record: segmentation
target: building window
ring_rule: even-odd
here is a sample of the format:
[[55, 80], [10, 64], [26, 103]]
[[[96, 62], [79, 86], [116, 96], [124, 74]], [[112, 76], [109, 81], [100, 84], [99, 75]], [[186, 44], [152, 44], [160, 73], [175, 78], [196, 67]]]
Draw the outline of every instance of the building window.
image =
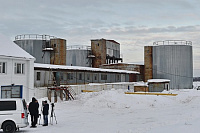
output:
[[20, 63], [15, 63], [15, 74], [24, 74], [24, 64]]
[[101, 80], [107, 80], [107, 75], [105, 74], [101, 74]]
[[79, 76], [79, 80], [82, 80], [82, 74], [80, 72]]
[[69, 80], [73, 80], [73, 73], [67, 73], [67, 79]]
[[91, 75], [87, 74], [87, 80], [90, 80], [90, 76]]
[[64, 80], [64, 74], [62, 73], [60, 73], [60, 80]]
[[6, 63], [4, 62], [0, 62], [0, 73], [6, 73]]
[[94, 75], [94, 80], [97, 80], [97, 74]]
[[41, 73], [39, 72], [37, 72], [37, 79], [35, 79], [39, 81], [40, 79]]
[[117, 75], [117, 79], [119, 82], [120, 78], [120, 75]]

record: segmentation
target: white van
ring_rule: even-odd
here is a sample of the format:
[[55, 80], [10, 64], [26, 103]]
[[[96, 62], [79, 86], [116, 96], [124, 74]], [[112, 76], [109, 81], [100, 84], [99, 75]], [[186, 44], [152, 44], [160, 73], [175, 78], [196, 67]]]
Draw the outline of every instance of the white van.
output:
[[25, 100], [23, 99], [15, 99], [11, 98], [13, 99], [0, 99], [0, 126], [2, 130], [3, 128], [3, 132], [8, 133], [14, 133], [17, 129], [25, 127], [29, 125], [28, 120], [27, 106]]

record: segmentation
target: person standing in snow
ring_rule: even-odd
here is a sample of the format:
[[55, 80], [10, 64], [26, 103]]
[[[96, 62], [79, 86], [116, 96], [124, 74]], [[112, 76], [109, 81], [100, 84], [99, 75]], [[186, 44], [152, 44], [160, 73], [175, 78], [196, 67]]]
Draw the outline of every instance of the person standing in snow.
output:
[[37, 100], [33, 97], [32, 100], [33, 101], [29, 103], [29, 105], [28, 109], [30, 113], [31, 117], [31, 127], [35, 128], [36, 126], [39, 114], [38, 107], [39, 109], [39, 105]]
[[48, 126], [48, 119], [49, 109], [49, 105], [46, 100], [45, 102], [44, 100], [43, 105], [43, 112], [42, 110], [44, 122], [43, 126]]

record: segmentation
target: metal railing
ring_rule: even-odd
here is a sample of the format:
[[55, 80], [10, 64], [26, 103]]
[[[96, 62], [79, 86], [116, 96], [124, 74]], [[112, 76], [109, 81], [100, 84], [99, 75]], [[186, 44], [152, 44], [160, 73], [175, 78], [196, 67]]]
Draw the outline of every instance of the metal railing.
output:
[[67, 50], [76, 49], [87, 50], [91, 50], [91, 46], [81, 45], [70, 45], [72, 46], [67, 46]]
[[158, 41], [153, 43], [153, 45], [192, 45], [192, 42], [191, 41], [179, 40], [167, 40], [163, 41]]
[[15, 36], [15, 40], [34, 40], [32, 39], [37, 40], [48, 40], [56, 38], [55, 36], [46, 35], [32, 34], [21, 34], [23, 35], [19, 35]]

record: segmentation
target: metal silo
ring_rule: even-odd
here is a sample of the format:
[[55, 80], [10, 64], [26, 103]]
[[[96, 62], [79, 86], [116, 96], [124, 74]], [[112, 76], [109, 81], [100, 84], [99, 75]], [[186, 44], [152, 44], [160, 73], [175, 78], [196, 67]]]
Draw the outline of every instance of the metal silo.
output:
[[14, 42], [23, 49], [30, 54], [36, 58], [35, 63], [53, 64], [60, 65], [66, 65], [66, 40], [64, 39], [57, 38], [53, 36], [47, 35], [29, 34], [26, 34], [22, 35], [17, 35]]
[[190, 89], [192, 88], [193, 80], [193, 65], [192, 46], [192, 42], [179, 40], [178, 41], [174, 40], [173, 41], [169, 40], [170, 41], [154, 42], [154, 43], [152, 51], [152, 64], [153, 78], [156, 79], [170, 79], [170, 88], [173, 89]]
[[66, 64], [70, 66], [78, 66], [91, 67], [92, 65], [92, 58], [94, 58], [94, 54], [93, 56], [91, 52], [91, 48], [90, 46], [76, 45], [72, 45], [74, 46], [69, 46], [68, 45], [67, 50], [66, 54], [67, 52], [66, 61], [67, 61]]
[[53, 36], [46, 35], [30, 34], [25, 34], [23, 35], [17, 35], [14, 42], [23, 49], [30, 54], [36, 58], [35, 62], [37, 63], [41, 63], [50, 64], [50, 51], [53, 49], [45, 49], [49, 47], [50, 48], [50, 39], [52, 38], [56, 38]]

